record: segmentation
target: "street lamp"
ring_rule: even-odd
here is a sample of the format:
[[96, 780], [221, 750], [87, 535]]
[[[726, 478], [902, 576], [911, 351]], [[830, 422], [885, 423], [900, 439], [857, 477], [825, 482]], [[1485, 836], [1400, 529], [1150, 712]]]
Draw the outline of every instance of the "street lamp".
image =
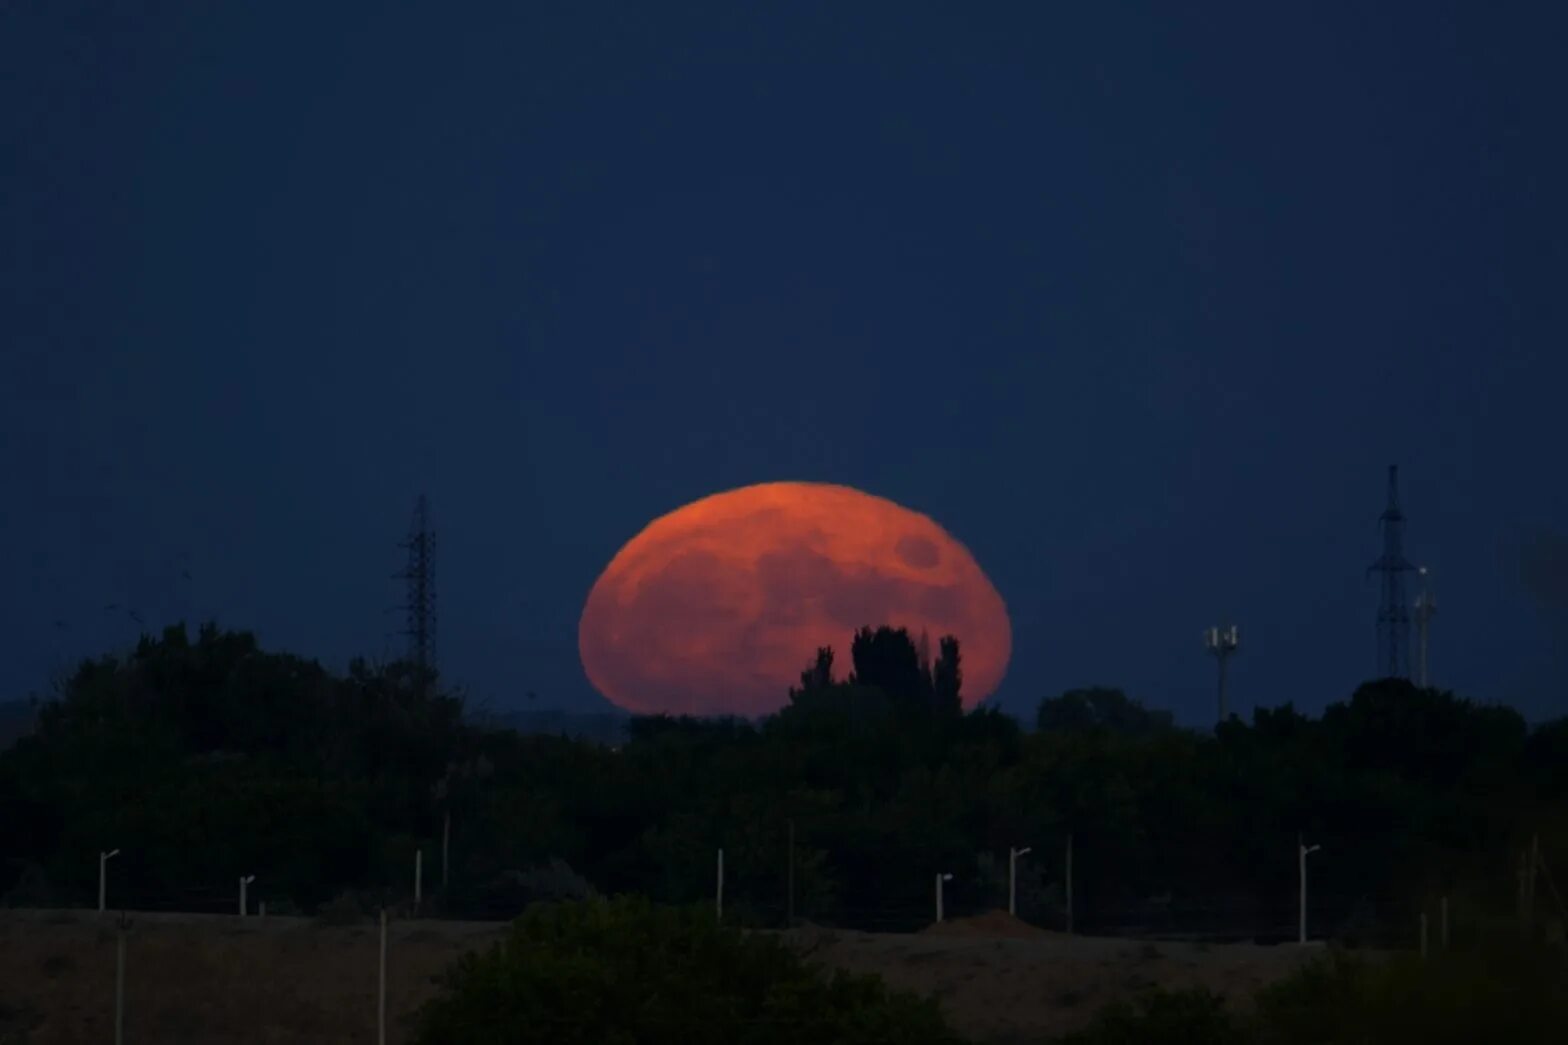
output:
[[1009, 904], [1008, 909], [1010, 915], [1016, 917], [1016, 865], [1018, 857], [1025, 855], [1031, 851], [1031, 847], [1010, 848], [1009, 865]]
[[935, 875], [936, 921], [940, 924], [943, 920], [944, 883], [954, 878], [951, 873], [945, 873]]
[[118, 855], [121, 851], [117, 848], [111, 851], [100, 851], [100, 867], [98, 901], [98, 912], [104, 912], [106, 908], [106, 865], [108, 860]]
[[1307, 941], [1307, 892], [1306, 859], [1307, 855], [1320, 849], [1320, 845], [1305, 846], [1302, 842], [1298, 832], [1298, 852], [1300, 891], [1299, 930], [1299, 943], [1304, 945]]
[[255, 875], [250, 875], [239, 878], [239, 914], [242, 918], [247, 915], [247, 885], [255, 880]]

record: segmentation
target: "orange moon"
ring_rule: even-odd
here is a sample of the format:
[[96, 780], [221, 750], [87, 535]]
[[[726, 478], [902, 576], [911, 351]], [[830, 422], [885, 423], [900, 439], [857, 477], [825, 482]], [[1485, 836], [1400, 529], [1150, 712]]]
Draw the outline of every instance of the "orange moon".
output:
[[833, 646], [838, 678], [851, 671], [850, 641], [859, 627], [888, 625], [928, 633], [934, 653], [938, 638], [952, 633], [960, 642], [963, 706], [970, 709], [997, 689], [1012, 653], [1010, 622], [1002, 599], [967, 549], [929, 517], [853, 488], [819, 483], [777, 482], [749, 486], [705, 497], [654, 520], [615, 555], [589, 593], [579, 626], [579, 651], [589, 681], [613, 704], [636, 713], [761, 716], [780, 710], [819, 646]]

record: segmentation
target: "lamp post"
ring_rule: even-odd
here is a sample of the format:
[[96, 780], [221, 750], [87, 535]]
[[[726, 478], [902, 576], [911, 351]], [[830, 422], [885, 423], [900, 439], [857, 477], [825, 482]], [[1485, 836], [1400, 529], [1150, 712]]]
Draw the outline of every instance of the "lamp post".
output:
[[944, 883], [954, 878], [950, 872], [935, 875], [936, 922], [942, 922], [944, 915], [943, 911], [944, 903]]
[[1025, 855], [1031, 851], [1031, 847], [1011, 848], [1009, 858], [1009, 904], [1008, 909], [1011, 916], [1016, 917], [1016, 866], [1018, 857]]
[[103, 913], [106, 909], [106, 869], [107, 861], [119, 854], [121, 850], [117, 848], [112, 851], [100, 851], [100, 866], [98, 900], [98, 910]]
[[387, 946], [387, 911], [382, 907], [379, 916], [380, 933], [379, 940], [378, 986], [378, 1045], [385, 1045], [386, 1039], [386, 968]]
[[443, 824], [442, 847], [441, 884], [444, 893], [448, 887], [450, 829], [451, 821], [450, 810], [447, 810], [444, 815]]
[[243, 917], [247, 915], [248, 910], [247, 899], [247, 888], [249, 884], [255, 880], [255, 875], [250, 875], [239, 878], [239, 893], [238, 910], [239, 916]]
[[1307, 941], [1307, 890], [1306, 859], [1307, 855], [1320, 849], [1320, 845], [1307, 846], [1302, 843], [1301, 836], [1298, 832], [1298, 863], [1300, 887], [1299, 914], [1299, 943], [1304, 945]]

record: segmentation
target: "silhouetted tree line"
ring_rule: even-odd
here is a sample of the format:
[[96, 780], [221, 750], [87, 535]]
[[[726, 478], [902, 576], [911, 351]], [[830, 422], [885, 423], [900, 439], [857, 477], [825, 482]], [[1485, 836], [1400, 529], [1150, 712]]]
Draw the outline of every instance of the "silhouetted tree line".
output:
[[[574, 895], [584, 879], [598, 890], [682, 903], [713, 896], [716, 849], [725, 849], [727, 918], [778, 925], [789, 908], [810, 921], [882, 929], [918, 927], [931, 919], [933, 874], [953, 872], [946, 903], [955, 915], [1005, 904], [1008, 847], [1033, 847], [1020, 866], [1020, 914], [1051, 926], [1064, 919], [1063, 848], [1073, 836], [1075, 924], [1086, 931], [1140, 925], [1286, 932], [1295, 925], [1297, 832], [1323, 847], [1312, 859], [1313, 931], [1409, 940], [1419, 907], [1450, 895], [1456, 928], [1513, 916], [1521, 853], [1536, 834], [1548, 867], [1568, 868], [1568, 719], [1530, 729], [1518, 714], [1390, 679], [1367, 684], [1314, 719], [1286, 706], [1224, 723], [1211, 735], [1182, 729], [1115, 689], [1078, 689], [1040, 703], [1035, 732], [993, 709], [962, 710], [960, 644], [947, 637], [929, 665], [904, 631], [865, 628], [852, 636], [849, 673], [840, 680], [833, 649], [819, 649], [781, 711], [761, 722], [636, 717], [621, 748], [480, 726], [464, 717], [462, 696], [421, 682], [412, 666], [354, 663], [341, 675], [291, 655], [262, 651], [252, 636], [204, 626], [194, 638], [176, 626], [125, 655], [84, 662], [39, 713], [36, 731], [0, 756], [0, 892], [11, 904], [86, 903], [96, 898], [97, 852], [117, 847], [110, 902], [194, 909], [206, 894], [215, 910], [231, 910], [236, 876], [256, 873], [255, 894], [275, 910], [311, 911], [346, 892], [397, 900], [411, 892], [414, 849], [423, 849], [427, 907], [457, 915], [508, 916], [541, 895]], [[450, 880], [442, 887], [441, 842], [450, 822]]]

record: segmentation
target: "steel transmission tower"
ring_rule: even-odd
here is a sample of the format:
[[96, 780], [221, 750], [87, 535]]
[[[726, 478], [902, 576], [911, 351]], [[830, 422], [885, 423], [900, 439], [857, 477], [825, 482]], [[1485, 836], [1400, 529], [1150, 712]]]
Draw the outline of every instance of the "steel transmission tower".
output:
[[1430, 685], [1428, 671], [1428, 640], [1430, 620], [1437, 612], [1436, 600], [1427, 586], [1428, 568], [1423, 566], [1418, 569], [1422, 584], [1422, 589], [1415, 600], [1414, 613], [1418, 638], [1417, 680], [1420, 687], [1426, 688]]
[[393, 576], [406, 582], [406, 601], [404, 607], [406, 617], [407, 659], [417, 670], [416, 686], [424, 695], [436, 672], [436, 638], [437, 622], [435, 590], [435, 533], [430, 529], [427, 497], [420, 495], [416, 503], [409, 538], [399, 545], [407, 551], [407, 565], [404, 571]]
[[1224, 723], [1228, 716], [1227, 691], [1227, 665], [1229, 657], [1239, 649], [1239, 632], [1234, 624], [1227, 628], [1211, 627], [1204, 632], [1205, 647], [1217, 658], [1219, 669], [1218, 698], [1218, 723]]
[[1377, 619], [1378, 643], [1378, 670], [1387, 678], [1409, 678], [1409, 616], [1404, 595], [1403, 574], [1415, 568], [1403, 556], [1403, 538], [1404, 516], [1399, 507], [1397, 485], [1397, 464], [1388, 468], [1388, 503], [1379, 520], [1383, 535], [1383, 551], [1381, 557], [1368, 568], [1368, 576], [1375, 572], [1382, 574], [1380, 606]]

